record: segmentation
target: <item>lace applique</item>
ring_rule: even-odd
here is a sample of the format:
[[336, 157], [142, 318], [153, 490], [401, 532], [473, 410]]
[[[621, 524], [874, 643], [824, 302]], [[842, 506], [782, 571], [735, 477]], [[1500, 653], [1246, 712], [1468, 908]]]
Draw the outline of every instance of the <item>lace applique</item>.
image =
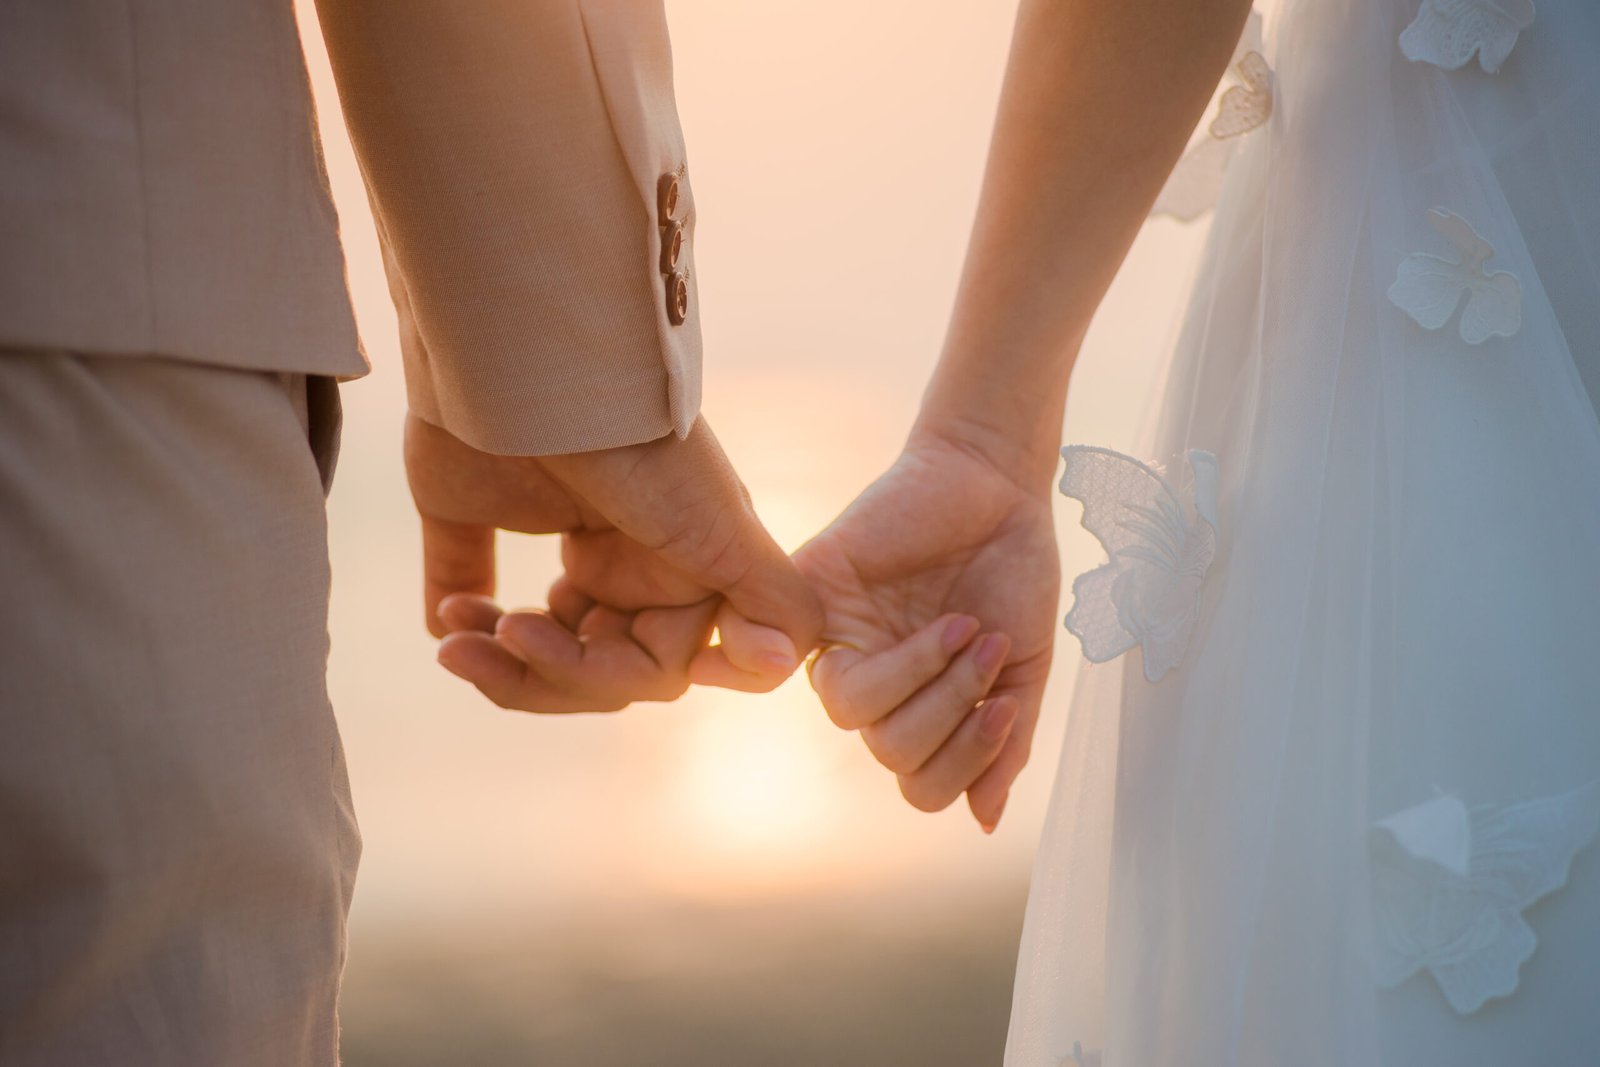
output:
[[1264, 124], [1270, 116], [1272, 108], [1272, 73], [1260, 51], [1246, 51], [1234, 68], [1242, 83], [1229, 88], [1220, 99], [1218, 113], [1209, 126], [1210, 135], [1219, 139], [1226, 139], [1244, 134]]
[[1518, 986], [1520, 966], [1534, 953], [1538, 940], [1520, 913], [1565, 884], [1572, 858], [1600, 833], [1600, 781], [1563, 794], [1514, 804], [1468, 808], [1458, 796], [1440, 796], [1375, 823], [1372, 834], [1372, 873], [1377, 979], [1380, 988], [1394, 988], [1423, 968], [1429, 969], [1452, 1008], [1463, 1016], [1477, 1011], [1488, 999], [1510, 995]]
[[1100, 541], [1110, 561], [1078, 577], [1073, 585], [1074, 603], [1065, 620], [1066, 628], [1081, 640], [1086, 659], [1098, 664], [1140, 646], [1145, 677], [1155, 683], [1181, 661], [1198, 618], [1200, 588], [1216, 552], [1217, 461], [1211, 453], [1195, 450], [1187, 452], [1183, 484], [1174, 486], [1159, 469], [1111, 450], [1073, 445], [1061, 451], [1066, 463], [1060, 484], [1060, 492], [1084, 503], [1082, 525]]
[[1265, 61], [1261, 15], [1252, 12], [1228, 66], [1241, 83], [1231, 86], [1221, 96], [1217, 112], [1204, 135], [1189, 148], [1173, 170], [1151, 210], [1151, 215], [1165, 215], [1187, 222], [1214, 208], [1220, 192], [1222, 179], [1235, 148], [1236, 138], [1266, 123], [1272, 111], [1273, 73]]
[[1496, 73], [1513, 49], [1520, 33], [1534, 21], [1535, 11], [1532, 0], [1422, 0], [1417, 16], [1399, 36], [1400, 51], [1411, 61], [1427, 62], [1447, 70], [1455, 70], [1467, 64], [1475, 53], [1484, 72]]
[[1413, 253], [1401, 261], [1395, 282], [1387, 289], [1390, 301], [1430, 331], [1442, 328], [1454, 314], [1463, 294], [1467, 294], [1466, 305], [1460, 317], [1459, 333], [1468, 344], [1480, 344], [1492, 336], [1510, 337], [1519, 330], [1521, 319], [1519, 279], [1509, 272], [1486, 272], [1483, 264], [1495, 254], [1494, 248], [1461, 217], [1443, 208], [1432, 208], [1427, 215], [1430, 224], [1456, 247], [1461, 257], [1455, 261], [1424, 253]]

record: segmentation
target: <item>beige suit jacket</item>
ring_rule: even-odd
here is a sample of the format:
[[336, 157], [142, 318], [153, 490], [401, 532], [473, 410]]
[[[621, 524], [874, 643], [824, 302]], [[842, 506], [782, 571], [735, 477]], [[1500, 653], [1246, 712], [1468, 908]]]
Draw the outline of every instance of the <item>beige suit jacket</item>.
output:
[[[672, 91], [670, 49], [660, 0], [319, 0], [319, 15], [387, 257], [413, 409], [479, 447], [503, 453], [544, 454], [613, 446], [686, 431], [698, 411], [700, 339], [692, 252], [693, 204]], [[352, 377], [366, 371], [344, 283], [343, 261], [290, 0], [16, 0], [0, 5], [0, 346], [179, 359], [218, 365]]]

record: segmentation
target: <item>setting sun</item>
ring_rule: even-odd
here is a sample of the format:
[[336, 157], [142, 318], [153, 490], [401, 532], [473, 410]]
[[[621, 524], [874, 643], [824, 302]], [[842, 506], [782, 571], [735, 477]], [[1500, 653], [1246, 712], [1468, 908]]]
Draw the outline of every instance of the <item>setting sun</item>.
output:
[[685, 841], [678, 889], [694, 895], [734, 896], [773, 890], [794, 891], [818, 880], [826, 862], [849, 843], [836, 832], [845, 813], [839, 769], [841, 747], [809, 692], [792, 683], [765, 699], [730, 693], [707, 693], [701, 711], [677, 741], [669, 757], [672, 769], [669, 800], [692, 833]]

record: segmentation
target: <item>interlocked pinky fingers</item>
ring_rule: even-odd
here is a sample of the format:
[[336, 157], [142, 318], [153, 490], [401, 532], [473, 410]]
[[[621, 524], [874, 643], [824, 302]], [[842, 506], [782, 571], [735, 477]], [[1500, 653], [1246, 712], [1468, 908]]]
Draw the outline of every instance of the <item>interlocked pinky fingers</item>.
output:
[[785, 682], [800, 664], [802, 653], [782, 630], [751, 622], [724, 600], [717, 612], [715, 621], [720, 638], [719, 644], [701, 650], [690, 666], [690, 678], [696, 684], [756, 693], [769, 692]]

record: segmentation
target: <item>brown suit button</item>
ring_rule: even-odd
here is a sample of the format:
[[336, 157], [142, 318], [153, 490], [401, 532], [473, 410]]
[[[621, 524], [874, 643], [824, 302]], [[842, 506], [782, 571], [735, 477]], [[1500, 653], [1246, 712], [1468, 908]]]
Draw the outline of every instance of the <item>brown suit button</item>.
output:
[[673, 172], [661, 176], [658, 182], [658, 224], [663, 225], [674, 218], [678, 207], [680, 187], [679, 176]]
[[681, 258], [685, 242], [684, 226], [680, 221], [672, 220], [667, 222], [662, 238], [660, 269], [663, 274], [670, 274], [676, 271]]
[[687, 278], [681, 273], [674, 272], [666, 280], [666, 299], [669, 322], [673, 325], [682, 325], [686, 320], [689, 300], [688, 283]]

